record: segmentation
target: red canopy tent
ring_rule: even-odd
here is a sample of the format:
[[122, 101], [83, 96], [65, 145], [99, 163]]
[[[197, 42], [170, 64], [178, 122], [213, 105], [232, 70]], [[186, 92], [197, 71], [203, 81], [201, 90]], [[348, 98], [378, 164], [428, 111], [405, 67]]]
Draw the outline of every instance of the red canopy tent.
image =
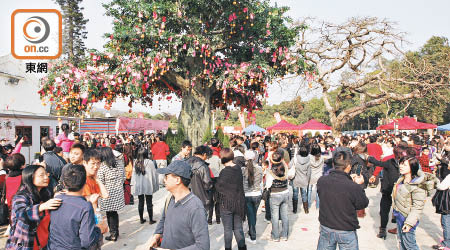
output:
[[317, 121], [318, 120], [312, 119], [307, 122], [303, 124], [299, 125], [300, 130], [332, 130], [332, 127], [331, 127], [327, 125]]
[[437, 128], [437, 125], [433, 124], [418, 122], [416, 123], [418, 123], [420, 127], [419, 129], [432, 129]]
[[427, 129], [432, 129], [438, 127], [435, 125], [426, 123], [418, 122], [413, 118], [405, 116], [404, 118], [394, 120], [394, 121], [388, 124], [382, 125], [376, 128], [378, 130], [394, 130], [395, 128], [395, 124], [399, 125], [396, 127], [400, 130], [406, 130]]
[[298, 125], [295, 125], [288, 122], [284, 120], [281, 120], [280, 122], [272, 126], [266, 128], [266, 130], [268, 130], [271, 134], [273, 131], [277, 131], [281, 132], [284, 131], [289, 132], [296, 131], [297, 134], [299, 130], [300, 130]]

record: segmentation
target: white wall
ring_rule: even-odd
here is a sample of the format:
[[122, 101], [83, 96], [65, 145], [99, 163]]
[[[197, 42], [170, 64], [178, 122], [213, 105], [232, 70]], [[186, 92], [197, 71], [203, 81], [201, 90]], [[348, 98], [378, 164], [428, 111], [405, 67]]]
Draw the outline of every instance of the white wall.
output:
[[26, 73], [26, 62], [35, 62], [37, 61], [25, 60], [18, 60], [9, 55], [0, 57], [0, 71], [8, 74], [24, 78], [24, 80], [19, 80], [18, 85], [9, 83], [8, 82], [9, 77], [2, 74], [0, 74], [0, 113], [39, 115], [49, 116], [50, 112], [50, 105], [43, 106], [38, 93], [39, 87], [39, 75], [32, 73]]
[[[50, 130], [51, 134], [51, 138], [56, 138], [56, 128], [58, 125], [58, 120], [54, 119], [38, 118], [8, 118], [14, 121], [16, 127], [19, 126], [32, 126], [32, 146], [23, 146], [20, 153], [24, 155], [26, 160], [26, 163], [29, 164], [33, 162], [35, 153], [40, 152], [40, 126], [47, 126], [51, 128]], [[69, 121], [63, 120], [63, 123], [67, 123]], [[0, 116], [1, 118], [1, 113]]]

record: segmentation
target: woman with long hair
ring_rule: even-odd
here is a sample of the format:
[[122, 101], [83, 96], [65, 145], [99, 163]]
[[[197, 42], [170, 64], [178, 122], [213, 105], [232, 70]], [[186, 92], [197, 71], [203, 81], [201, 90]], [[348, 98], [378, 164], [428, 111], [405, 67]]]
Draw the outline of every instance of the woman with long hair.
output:
[[117, 151], [113, 151], [110, 147], [104, 147], [100, 149], [102, 162], [99, 170], [97, 176], [99, 180], [106, 188], [109, 194], [108, 198], [100, 198], [100, 210], [106, 212], [107, 220], [111, 236], [104, 237], [107, 241], [117, 241], [119, 234], [119, 216], [117, 212], [125, 206], [124, 195], [124, 189], [123, 187], [125, 179], [124, 163], [122, 154]]
[[225, 250], [231, 250], [232, 245], [233, 233], [239, 250], [245, 250], [246, 248], [242, 222], [245, 218], [245, 198], [244, 194], [242, 170], [239, 166], [233, 163], [234, 155], [233, 151], [229, 148], [225, 148], [220, 151], [220, 156], [222, 164], [226, 167], [221, 171], [216, 184], [216, 188], [219, 197], [221, 209], [221, 217], [224, 230]]
[[262, 194], [261, 191], [261, 186], [263, 178], [263, 173], [262, 168], [254, 163], [254, 159], [256, 158], [256, 153], [251, 150], [247, 150], [244, 155], [246, 162], [245, 167], [242, 167], [243, 181], [247, 213], [250, 241], [252, 244], [256, 244], [256, 217]]
[[[289, 222], [288, 219], [288, 200], [289, 196], [288, 183], [288, 165], [284, 162], [282, 154], [279, 152], [274, 152], [271, 156], [270, 160], [272, 167], [268, 171], [266, 175], [266, 181], [265, 188], [270, 190], [270, 198], [271, 220], [272, 224], [271, 241], [279, 242], [281, 238], [281, 240], [287, 241], [288, 239]], [[282, 223], [282, 229], [281, 234], [279, 228], [279, 217], [281, 217]]]
[[[31, 165], [22, 170], [22, 184], [19, 190], [12, 200], [11, 225], [10, 235], [6, 243], [5, 249], [30, 249], [38, 249], [46, 245], [46, 239], [38, 239], [37, 234], [37, 229], [41, 221], [44, 217], [43, 212], [56, 209], [61, 205], [61, 200], [55, 198], [51, 199], [52, 193], [48, 187], [49, 181], [49, 176], [44, 167], [39, 165]], [[48, 227], [42, 229], [47, 231], [48, 236]]]
[[159, 188], [158, 177], [156, 173], [156, 169], [153, 161], [149, 159], [148, 155], [148, 150], [143, 146], [137, 149], [137, 157], [134, 162], [134, 169], [132, 177], [132, 186], [134, 189], [134, 195], [138, 195], [138, 209], [141, 225], [147, 221], [143, 218], [144, 206], [144, 198], [147, 206], [147, 211], [149, 218], [149, 224], [153, 224], [157, 222], [153, 219], [153, 211], [152, 196]]
[[393, 213], [396, 219], [397, 225], [397, 232], [399, 240], [400, 250], [420, 250], [416, 242], [415, 231], [419, 222], [419, 217], [423, 209], [427, 195], [426, 190], [421, 187], [426, 182], [425, 174], [420, 169], [419, 161], [414, 157], [406, 156], [399, 159], [400, 177], [394, 186], [393, 193]]

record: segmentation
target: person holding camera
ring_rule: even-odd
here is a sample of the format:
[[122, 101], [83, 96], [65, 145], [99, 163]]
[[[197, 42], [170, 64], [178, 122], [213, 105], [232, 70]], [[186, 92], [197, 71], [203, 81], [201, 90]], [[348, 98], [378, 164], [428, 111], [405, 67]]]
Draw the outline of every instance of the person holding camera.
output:
[[339, 245], [340, 249], [359, 249], [356, 230], [359, 226], [357, 215], [357, 210], [365, 209], [368, 205], [369, 201], [361, 185], [364, 183], [364, 178], [362, 175], [350, 174], [352, 168], [351, 155], [344, 151], [340, 151], [335, 154], [333, 158], [334, 169], [330, 171], [329, 175], [320, 177], [318, 181], [317, 186], [320, 202], [319, 218], [320, 226], [320, 235], [318, 243], [317, 250], [334, 249]]

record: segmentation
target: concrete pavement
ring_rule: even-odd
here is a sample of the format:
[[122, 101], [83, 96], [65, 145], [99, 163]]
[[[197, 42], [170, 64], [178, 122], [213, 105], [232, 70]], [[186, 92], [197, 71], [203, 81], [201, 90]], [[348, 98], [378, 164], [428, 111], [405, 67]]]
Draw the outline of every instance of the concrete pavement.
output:
[[[311, 208], [310, 214], [305, 214], [302, 210], [296, 214], [292, 214], [291, 206], [289, 210], [290, 232], [288, 241], [275, 242], [271, 242], [266, 239], [270, 236], [271, 224], [264, 223], [264, 215], [261, 210], [260, 206], [257, 219], [257, 245], [247, 244], [248, 250], [271, 249], [298, 250], [312, 250], [316, 249], [319, 233], [318, 210]], [[149, 241], [157, 224], [149, 225], [147, 216], [145, 211], [146, 224], [140, 225], [137, 208], [137, 196], [133, 206], [128, 206], [119, 212], [120, 222], [120, 236], [117, 242], [107, 242], [106, 240], [102, 249], [108, 250], [131, 249], [147, 250]], [[369, 206], [366, 210], [367, 216], [359, 221], [361, 227], [357, 232], [361, 250], [389, 250], [398, 249], [396, 235], [388, 234], [386, 240], [380, 239], [375, 236], [378, 231], [379, 223], [379, 203], [381, 196], [379, 192], [379, 188], [368, 188], [366, 192], [370, 200]], [[440, 215], [435, 213], [429, 197], [424, 211], [421, 216], [420, 224], [416, 233], [417, 242], [422, 250], [432, 249], [430, 247], [442, 238], [442, 229], [440, 223]], [[209, 227], [211, 246], [212, 250], [224, 249], [223, 234], [223, 225], [214, 224]], [[155, 194], [153, 199], [154, 203], [154, 208], [155, 220], [158, 220], [162, 211], [167, 191], [164, 188]], [[6, 238], [0, 238], [0, 246], [5, 246]], [[395, 224], [389, 223], [388, 228], [394, 228]], [[237, 249], [236, 244], [233, 239], [233, 249]], [[247, 227], [244, 222], [245, 227], [244, 232]]]
[[[263, 249], [308, 250], [316, 249], [319, 236], [318, 210], [311, 208], [310, 214], [306, 214], [301, 210], [298, 214], [293, 214], [290, 207], [289, 215], [290, 227], [289, 240], [285, 242], [271, 242], [266, 239], [270, 236], [271, 228], [271, 224], [266, 223], [260, 206], [258, 214], [256, 230], [257, 230], [257, 245], [247, 244], [249, 250]], [[148, 241], [157, 225], [140, 224], [137, 209], [137, 204], [133, 206], [127, 206], [120, 214], [120, 237], [117, 243], [107, 242], [102, 249], [110, 250], [123, 249], [148, 249]], [[379, 225], [379, 203], [381, 196], [378, 188], [368, 188], [366, 192], [370, 200], [369, 206], [366, 210], [367, 216], [359, 221], [361, 227], [358, 231], [359, 244], [361, 250], [388, 250], [397, 249], [397, 242], [396, 235], [389, 234], [385, 240], [376, 237]], [[424, 212], [421, 216], [420, 224], [416, 233], [417, 242], [422, 250], [431, 249], [431, 248], [442, 236], [442, 229], [440, 223], [440, 215], [435, 213], [429, 196]], [[224, 249], [223, 234], [223, 226], [215, 224], [209, 227], [211, 246], [211, 250]], [[165, 197], [167, 193], [165, 190], [160, 190], [155, 194], [154, 201], [154, 211], [156, 220], [159, 218], [164, 204]], [[387, 228], [392, 228], [396, 224], [389, 223]], [[236, 244], [233, 239], [233, 249], [237, 249]], [[246, 232], [247, 225], [244, 229]]]

